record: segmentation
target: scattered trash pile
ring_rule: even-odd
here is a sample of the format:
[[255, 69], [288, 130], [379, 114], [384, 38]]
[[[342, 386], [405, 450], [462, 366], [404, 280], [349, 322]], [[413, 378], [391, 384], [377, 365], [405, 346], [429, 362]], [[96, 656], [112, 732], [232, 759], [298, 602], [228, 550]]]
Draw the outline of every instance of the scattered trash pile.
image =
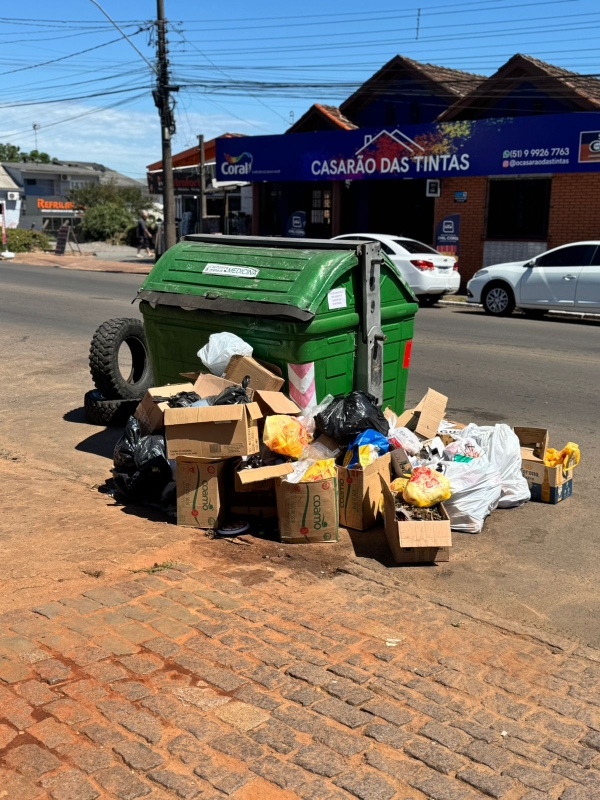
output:
[[581, 458], [578, 446], [570, 441], [561, 452], [549, 447], [549, 432], [543, 428], [466, 425], [446, 418], [447, 397], [430, 388], [417, 407], [398, 415], [390, 408], [381, 409], [374, 397], [357, 390], [338, 397], [326, 396], [318, 406], [302, 410], [281, 391], [284, 381], [276, 367], [252, 358], [252, 348], [232, 333], [214, 334], [198, 355], [208, 371], [191, 375], [188, 383], [151, 388], [146, 392], [115, 448], [113, 476], [116, 489], [125, 501], [176, 508], [177, 524], [213, 531], [222, 536], [235, 536], [269, 520], [283, 542], [336, 542], [340, 526], [367, 532], [382, 518], [391, 552], [398, 563], [448, 561], [453, 532], [480, 533], [489, 514], [496, 509], [516, 508], [529, 500], [555, 504], [572, 495], [573, 470]]

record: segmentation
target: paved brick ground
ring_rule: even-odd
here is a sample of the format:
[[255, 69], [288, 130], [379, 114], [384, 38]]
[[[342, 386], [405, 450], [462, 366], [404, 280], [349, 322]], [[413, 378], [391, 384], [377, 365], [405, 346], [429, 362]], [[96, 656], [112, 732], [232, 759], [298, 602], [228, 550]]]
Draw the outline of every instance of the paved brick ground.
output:
[[0, 617], [0, 797], [12, 800], [60, 800], [201, 798], [205, 800], [294, 800], [384, 800], [425, 797], [440, 800], [560, 798], [566, 800], [600, 797], [600, 667], [593, 652], [568, 652], [505, 630], [366, 578], [339, 572], [335, 577], [288, 573], [281, 569], [235, 568], [219, 573], [182, 566], [154, 575], [133, 576], [130, 581]]

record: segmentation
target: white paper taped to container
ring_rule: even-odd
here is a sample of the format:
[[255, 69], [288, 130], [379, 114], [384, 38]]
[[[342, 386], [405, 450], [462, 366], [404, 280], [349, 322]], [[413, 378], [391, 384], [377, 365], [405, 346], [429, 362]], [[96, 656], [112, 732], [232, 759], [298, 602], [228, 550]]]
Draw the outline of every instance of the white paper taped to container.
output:
[[314, 362], [303, 364], [288, 364], [288, 372], [289, 394], [290, 398], [303, 410], [316, 405], [316, 396], [315, 369]]
[[256, 278], [259, 274], [259, 269], [251, 267], [236, 265], [228, 265], [212, 263], [207, 263], [203, 270], [203, 274], [208, 274], [224, 276], [232, 276], [246, 278]]
[[346, 290], [344, 286], [330, 290], [328, 293], [328, 306], [329, 310], [341, 309], [347, 307]]

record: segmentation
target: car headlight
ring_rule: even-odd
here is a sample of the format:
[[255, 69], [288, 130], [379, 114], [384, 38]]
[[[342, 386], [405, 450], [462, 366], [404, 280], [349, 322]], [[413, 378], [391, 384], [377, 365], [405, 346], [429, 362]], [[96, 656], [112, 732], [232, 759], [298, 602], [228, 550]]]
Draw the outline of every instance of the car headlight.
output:
[[489, 273], [488, 272], [486, 269], [485, 269], [483, 269], [478, 271], [473, 275], [473, 279], [481, 277]]

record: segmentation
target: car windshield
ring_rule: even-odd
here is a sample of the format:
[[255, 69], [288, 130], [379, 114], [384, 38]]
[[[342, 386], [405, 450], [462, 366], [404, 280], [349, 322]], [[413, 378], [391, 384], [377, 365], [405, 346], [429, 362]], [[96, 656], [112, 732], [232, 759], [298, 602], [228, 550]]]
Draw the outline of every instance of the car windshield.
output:
[[399, 238], [395, 238], [392, 240], [411, 254], [428, 253], [440, 254], [435, 249], [423, 243], [415, 240]]

